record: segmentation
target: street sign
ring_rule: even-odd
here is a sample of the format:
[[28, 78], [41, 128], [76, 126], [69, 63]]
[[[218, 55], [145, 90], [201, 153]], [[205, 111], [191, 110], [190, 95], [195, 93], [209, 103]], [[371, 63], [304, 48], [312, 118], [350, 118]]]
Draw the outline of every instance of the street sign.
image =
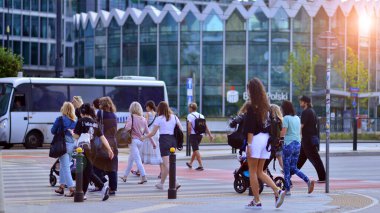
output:
[[355, 100], [352, 101], [352, 106], [355, 107], [357, 106], [357, 104]]
[[193, 101], [193, 80], [192, 78], [188, 78], [187, 81], [187, 104], [190, 105]]

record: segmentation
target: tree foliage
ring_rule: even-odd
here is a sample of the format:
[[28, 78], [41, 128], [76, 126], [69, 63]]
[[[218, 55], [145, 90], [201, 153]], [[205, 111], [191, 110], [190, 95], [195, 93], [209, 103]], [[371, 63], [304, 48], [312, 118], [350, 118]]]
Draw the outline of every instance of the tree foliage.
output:
[[310, 81], [313, 85], [316, 81], [315, 72], [315, 66], [319, 58], [319, 55], [314, 55], [310, 61], [310, 53], [299, 43], [296, 44], [295, 52], [291, 52], [285, 65], [285, 69], [288, 73], [292, 72], [292, 81], [295, 88], [294, 92], [297, 96], [302, 94], [307, 91], [310, 87]]
[[368, 84], [369, 80], [368, 69], [366, 69], [363, 62], [358, 59], [358, 57], [351, 48], [347, 47], [347, 57], [346, 64], [345, 62], [340, 60], [334, 67], [338, 74], [346, 82], [347, 86], [347, 90], [349, 91], [350, 87], [359, 88], [361, 93], [362, 92], [369, 92], [368, 89]]
[[14, 54], [10, 51], [9, 51], [4, 48], [0, 47], [0, 78], [7, 77], [13, 77], [17, 76], [17, 73], [22, 70], [23, 60], [19, 55]]

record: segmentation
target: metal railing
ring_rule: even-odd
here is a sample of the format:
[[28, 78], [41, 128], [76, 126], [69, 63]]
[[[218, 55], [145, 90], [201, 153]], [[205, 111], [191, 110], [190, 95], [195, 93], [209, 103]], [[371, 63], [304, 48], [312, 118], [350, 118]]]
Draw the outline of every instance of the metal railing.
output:
[[[356, 122], [358, 129], [359, 132], [364, 133], [372, 133], [379, 132], [380, 130], [380, 118], [357, 118]], [[330, 131], [334, 133], [340, 133], [345, 132], [349, 133], [353, 131], [353, 129], [354, 123], [353, 118], [331, 118]], [[325, 128], [326, 118], [324, 117], [320, 117], [319, 120], [320, 128], [320, 132], [323, 133], [325, 132]]]

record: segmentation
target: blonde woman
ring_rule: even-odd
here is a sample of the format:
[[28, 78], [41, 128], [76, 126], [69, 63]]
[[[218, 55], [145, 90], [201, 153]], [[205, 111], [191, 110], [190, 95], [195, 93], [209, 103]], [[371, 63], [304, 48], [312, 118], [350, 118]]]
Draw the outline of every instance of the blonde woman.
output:
[[69, 130], [70, 129], [74, 129], [76, 124], [76, 119], [74, 105], [69, 102], [65, 102], [61, 108], [62, 116], [58, 117], [55, 121], [51, 129], [51, 134], [57, 134], [61, 130], [65, 130], [65, 139], [67, 152], [59, 158], [60, 165], [59, 178], [60, 186], [55, 192], [63, 196], [64, 192], [65, 184], [69, 189], [71, 193], [64, 195], [67, 197], [73, 197], [74, 193], [74, 184], [71, 173], [70, 167], [70, 163], [72, 159], [72, 155], [74, 147], [74, 140]]
[[[181, 130], [183, 129], [181, 124], [178, 118], [171, 111], [167, 102], [163, 101], [159, 103], [157, 110], [158, 117], [156, 119], [153, 125], [153, 129], [150, 133], [143, 137], [141, 137], [141, 140], [145, 140], [145, 139], [153, 137], [159, 129], [160, 135], [159, 140], [160, 152], [162, 157], [163, 163], [160, 164], [162, 172], [161, 177], [161, 182], [155, 185], [156, 188], [162, 190], [169, 171], [169, 160], [170, 148], [172, 147], [177, 148], [176, 142], [176, 138], [174, 136], [174, 129], [177, 124]], [[177, 190], [182, 186], [176, 181], [176, 188]]]
[[[274, 104], [270, 104], [270, 112], [271, 112], [273, 117], [278, 119], [280, 120], [281, 128], [279, 129], [282, 129], [283, 117], [283, 113], [282, 115], [281, 109], [278, 105]], [[275, 154], [275, 155], [276, 156], [271, 156], [270, 159], [266, 160], [264, 167], [264, 170], [266, 170], [268, 166], [273, 159], [275, 157], [276, 157], [281, 168], [283, 171], [283, 166], [282, 149], [282, 145]]]
[[73, 96], [72, 103], [74, 106], [75, 110], [75, 114], [78, 119], [81, 118], [80, 110], [79, 110], [80, 108], [84, 103], [81, 96]]
[[[124, 176], [120, 177], [125, 183], [127, 180], [127, 178], [132, 168], [134, 162], [136, 162], [138, 169], [140, 173], [141, 181], [137, 184], [143, 184], [147, 182], [145, 171], [140, 154], [140, 151], [143, 145], [144, 140], [139, 139], [145, 134], [149, 134], [149, 130], [148, 125], [146, 120], [143, 116], [143, 112], [142, 107], [138, 102], [132, 102], [129, 109], [130, 115], [127, 120], [126, 127], [125, 127], [128, 131], [132, 129], [132, 142], [130, 150], [130, 153], [126, 170]], [[156, 145], [154, 141], [150, 138], [150, 142], [155, 150], [156, 149]]]

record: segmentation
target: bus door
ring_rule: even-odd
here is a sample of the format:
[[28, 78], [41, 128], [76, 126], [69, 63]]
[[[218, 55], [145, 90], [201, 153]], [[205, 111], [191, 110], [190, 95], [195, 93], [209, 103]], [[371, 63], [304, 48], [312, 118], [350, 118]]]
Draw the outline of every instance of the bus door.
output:
[[24, 138], [27, 130], [30, 117], [29, 116], [29, 106], [28, 102], [30, 95], [30, 85], [28, 84], [23, 84], [15, 88], [11, 104], [11, 123], [10, 125], [11, 129], [11, 133], [10, 142], [13, 143], [20, 143], [24, 142]]

